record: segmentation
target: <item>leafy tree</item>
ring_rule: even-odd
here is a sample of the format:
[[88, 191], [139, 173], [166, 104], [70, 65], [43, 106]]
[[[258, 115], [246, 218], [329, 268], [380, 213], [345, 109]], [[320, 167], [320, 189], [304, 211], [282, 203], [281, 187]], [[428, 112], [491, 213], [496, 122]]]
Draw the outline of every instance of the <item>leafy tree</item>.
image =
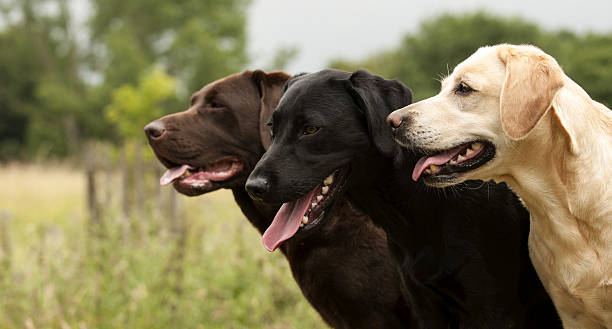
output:
[[[123, 128], [117, 126], [120, 120], [110, 121], [104, 110], [111, 102], [116, 89], [125, 90], [124, 85], [138, 86], [140, 78], [153, 67], [160, 67], [175, 79], [179, 97], [170, 97], [163, 103], [161, 112], [166, 113], [180, 108], [177, 99], [182, 99], [205, 83], [241, 69], [247, 61], [246, 51], [245, 16], [248, 0], [179, 0], [175, 1], [155, 0], [89, 0], [93, 8], [87, 29], [79, 32], [86, 41], [78, 44], [73, 21], [67, 0], [0, 0], [0, 48], [7, 50], [0, 53], [0, 160], [30, 156], [37, 154], [60, 156], [78, 153], [83, 139], [104, 139], [118, 141], [125, 136]], [[142, 127], [137, 127], [138, 134], [142, 134]]]
[[141, 76], [137, 86], [126, 84], [114, 90], [112, 94], [112, 101], [106, 108], [106, 114], [110, 121], [116, 124], [121, 135], [127, 138], [138, 138], [142, 137], [142, 128], [150, 121], [161, 116], [164, 112], [163, 105], [174, 96], [175, 87], [176, 81], [159, 68], [155, 68]]
[[[77, 126], [80, 118], [78, 113], [83, 104], [84, 86], [78, 74], [79, 55], [70, 26], [70, 17], [66, 0], [24, 0], [20, 2], [3, 2], [3, 12], [10, 16], [22, 16], [21, 20], [6, 24], [0, 34], [0, 47], [7, 50], [1, 54], [0, 69], [3, 86], [11, 86], [0, 93], [0, 101], [4, 126], [0, 131], [3, 147], [9, 146], [0, 157], [5, 158], [27, 150], [34, 152], [44, 144], [51, 153], [65, 156], [71, 149], [68, 137], [78, 136]], [[42, 8], [53, 4], [57, 10], [54, 15], [46, 14]], [[4, 142], [5, 137], [13, 142]]]
[[552, 32], [542, 30], [536, 25], [517, 18], [503, 18], [481, 12], [471, 14], [459, 15], [447, 14], [424, 21], [416, 32], [407, 34], [397, 48], [383, 51], [362, 61], [352, 62], [338, 60], [332, 61], [331, 66], [347, 70], [353, 70], [362, 67], [387, 77], [400, 79], [412, 88], [415, 93], [415, 101], [436, 94], [439, 90], [439, 80], [452, 71], [454, 67], [482, 46], [504, 43], [521, 44], [534, 44], [555, 57], [565, 69], [566, 72], [590, 92], [592, 97], [611, 104], [612, 99], [611, 90], [612, 50], [611, 35], [596, 35], [578, 36], [568, 31]]
[[184, 88], [184, 92], [192, 92], [208, 82], [234, 72], [246, 64], [246, 36], [245, 32], [247, 0], [178, 0], [174, 1], [158, 0], [91, 0], [95, 11], [90, 23], [92, 40], [95, 50], [99, 47], [106, 50], [96, 57], [103, 65], [102, 69], [108, 85], [116, 86], [128, 82], [135, 82], [142, 72], [153, 64], [164, 65], [170, 74], [178, 77]]
[[568, 75], [586, 90], [593, 99], [603, 103], [608, 107], [612, 107], [612, 35], [601, 35], [589, 34], [575, 41], [572, 47], [568, 47], [567, 54], [561, 63]]

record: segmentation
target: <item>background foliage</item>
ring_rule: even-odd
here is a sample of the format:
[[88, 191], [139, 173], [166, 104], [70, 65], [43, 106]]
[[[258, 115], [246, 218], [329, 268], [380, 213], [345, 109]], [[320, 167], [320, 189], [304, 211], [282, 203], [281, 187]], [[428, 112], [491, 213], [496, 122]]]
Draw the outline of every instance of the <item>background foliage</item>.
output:
[[[143, 125], [164, 114], [184, 110], [191, 94], [210, 81], [247, 68], [246, 39], [246, 0], [89, 0], [92, 15], [83, 22], [76, 19], [70, 0], [0, 0], [0, 164], [0, 300], [0, 328], [324, 328], [322, 321], [302, 297], [281, 254], [267, 254], [260, 245], [260, 237], [244, 219], [226, 190], [190, 200], [156, 184], [162, 170], [150, 152], [144, 152]], [[424, 20], [416, 31], [407, 34], [395, 48], [376, 51], [372, 56], [357, 61], [335, 60], [329, 65], [346, 70], [365, 68], [390, 78], [398, 78], [413, 89], [416, 101], [437, 93], [440, 79], [480, 46], [501, 43], [533, 43], [556, 57], [567, 73], [588, 91], [593, 98], [612, 106], [612, 34], [577, 34], [571, 31], [550, 31], [518, 18], [504, 18], [484, 13], [445, 15]], [[290, 47], [279, 50], [265, 69], [282, 69], [300, 50]]]
[[[66, 0], [0, 0], [4, 24], [0, 24], [0, 48], [11, 50], [0, 52], [0, 138], [0, 159], [28, 159], [51, 156], [60, 157], [77, 154], [84, 142], [91, 139], [118, 142], [130, 136], [138, 136], [144, 123], [162, 114], [183, 109], [190, 94], [208, 82], [243, 69], [248, 62], [246, 51], [246, 11], [248, 0], [171, 1], [159, 0], [91, 0], [92, 14], [83, 26], [77, 26]], [[424, 21], [415, 32], [407, 34], [396, 48], [379, 51], [368, 58], [354, 62], [336, 59], [329, 66], [349, 70], [365, 67], [376, 73], [401, 80], [413, 89], [417, 100], [436, 93], [439, 88], [438, 80], [480, 46], [506, 42], [535, 44], [557, 58], [567, 73], [590, 93], [593, 98], [609, 105], [612, 101], [612, 34], [576, 34], [570, 31], [548, 31], [519, 18], [502, 18], [480, 12], [466, 15], [445, 15]], [[145, 101], [137, 114], [133, 109], [121, 109], [119, 98], [130, 88], [136, 91], [150, 72], [162, 72], [176, 82], [156, 107], [147, 112]], [[294, 48], [281, 49], [271, 61], [273, 68], [281, 68], [299, 51]], [[113, 120], [113, 111], [118, 115], [131, 113], [133, 121]]]
[[[5, 188], [0, 189], [0, 329], [71, 328], [192, 329], [308, 329], [325, 328], [320, 318], [302, 297], [283, 256], [278, 252], [270, 254], [261, 246], [261, 237], [242, 216], [229, 191], [219, 191], [203, 198], [180, 197], [180, 204], [174, 217], [161, 206], [177, 195], [170, 189], [158, 190], [155, 178], [149, 180], [145, 190], [153, 190], [143, 209], [135, 211], [127, 231], [121, 211], [121, 195], [116, 191], [121, 179], [119, 175], [100, 172], [98, 188], [103, 206], [101, 216], [96, 222], [91, 218], [85, 205], [85, 176], [73, 169], [47, 163], [44, 167], [39, 165], [0, 166], [0, 180]], [[34, 185], [38, 193], [31, 193]]]
[[117, 142], [131, 134], [142, 131], [142, 124], [159, 116], [159, 111], [139, 111], [139, 120], [130, 120], [131, 127], [117, 127], [121, 120], [112, 120], [112, 114], [106, 115], [104, 110], [111, 102], [111, 112], [132, 113], [133, 109], [120, 110], [116, 95], [138, 84], [149, 71], [161, 70], [177, 81], [176, 88], [171, 88], [160, 109], [165, 113], [184, 109], [187, 96], [208, 82], [242, 69], [247, 62], [245, 29], [247, 0], [181, 0], [177, 1], [121, 0], [91, 0], [92, 14], [83, 26], [78, 25], [70, 9], [68, 0], [1, 0], [0, 48], [5, 50], [0, 55], [0, 159], [30, 158], [51, 156], [60, 157], [77, 154], [85, 140], [100, 139]]
[[612, 105], [612, 42], [612, 34], [603, 35], [595, 34], [578, 35], [570, 31], [546, 31], [534, 24], [518, 18], [503, 18], [480, 12], [466, 15], [444, 15], [424, 21], [416, 32], [407, 34], [397, 48], [381, 51], [361, 61], [352, 62], [338, 59], [331, 62], [332, 67], [353, 71], [359, 68], [366, 68], [375, 73], [391, 78], [398, 78], [414, 90], [416, 101], [435, 95], [439, 90], [439, 80], [450, 72], [459, 63], [481, 46], [503, 43], [522, 44], [534, 44], [556, 58], [567, 74], [579, 84], [595, 99], [609, 106]]

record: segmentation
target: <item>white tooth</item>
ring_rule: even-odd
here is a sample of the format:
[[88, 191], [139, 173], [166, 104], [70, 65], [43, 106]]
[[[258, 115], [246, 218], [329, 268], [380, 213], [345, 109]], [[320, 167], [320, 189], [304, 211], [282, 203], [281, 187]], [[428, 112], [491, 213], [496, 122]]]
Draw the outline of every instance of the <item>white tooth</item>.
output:
[[453, 165], [458, 163], [457, 162], [457, 161], [453, 159], [452, 159], [448, 162]]
[[474, 150], [478, 150], [482, 148], [483, 144], [480, 142], [476, 142], [472, 144], [471, 147]]
[[302, 221], [303, 224], [307, 224], [308, 222], [308, 218], [307, 216], [303, 216]]
[[431, 174], [431, 171], [429, 168], [425, 169], [424, 173], [425, 172], [427, 174]]
[[440, 167], [434, 164], [431, 164], [429, 167], [432, 172], [436, 172], [439, 168]]
[[466, 156], [468, 156], [473, 153], [475, 152], [471, 149], [469, 148], [467, 149], [466, 150]]
[[302, 223], [300, 223], [300, 227], [304, 227], [304, 224]]
[[317, 204], [318, 203], [315, 202], [311, 203], [311, 207], [314, 208]]
[[333, 181], [333, 174], [330, 175], [325, 179], [323, 183], [325, 184], [323, 185], [330, 185]]
[[462, 162], [466, 160], [466, 158], [461, 155], [458, 155], [457, 160], [457, 162]]
[[329, 189], [329, 188], [328, 186], [324, 186], [323, 188], [322, 186], [322, 191], [320, 192], [324, 195], [327, 194], [327, 193]]
[[317, 202], [320, 202], [323, 198], [323, 196], [319, 195], [317, 197]]

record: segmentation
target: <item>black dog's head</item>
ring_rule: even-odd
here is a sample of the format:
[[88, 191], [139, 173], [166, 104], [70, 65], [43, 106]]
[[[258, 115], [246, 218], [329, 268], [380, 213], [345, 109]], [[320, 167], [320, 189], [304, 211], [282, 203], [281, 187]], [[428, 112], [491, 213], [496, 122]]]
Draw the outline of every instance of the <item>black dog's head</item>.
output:
[[269, 144], [268, 129], [265, 124], [280, 98], [282, 87], [290, 76], [283, 72], [266, 73], [257, 69], [231, 75], [208, 84], [192, 96], [189, 110], [165, 116], [147, 125], [145, 131], [150, 145], [157, 157], [168, 169], [160, 181], [163, 185], [173, 183], [176, 190], [185, 195], [195, 196], [221, 188], [231, 188], [243, 186], [248, 175]]
[[412, 102], [411, 90], [398, 81], [385, 79], [362, 70], [352, 73], [336, 70], [324, 70], [316, 73], [295, 76], [287, 82], [283, 96], [270, 121], [272, 140], [270, 148], [255, 167], [246, 184], [247, 190], [253, 198], [274, 203], [285, 202], [271, 225], [264, 235], [264, 244], [270, 251], [300, 231], [307, 232], [318, 226], [330, 211], [335, 199], [342, 194], [350, 169], [350, 163], [373, 147], [384, 156], [393, 156], [397, 146], [385, 121], [387, 115], [394, 110]]

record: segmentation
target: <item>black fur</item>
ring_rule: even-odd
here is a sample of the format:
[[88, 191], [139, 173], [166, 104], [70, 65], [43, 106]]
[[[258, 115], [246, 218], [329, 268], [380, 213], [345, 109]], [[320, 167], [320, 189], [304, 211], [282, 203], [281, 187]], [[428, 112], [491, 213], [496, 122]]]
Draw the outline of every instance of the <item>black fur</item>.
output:
[[[316, 230], [316, 234], [297, 236], [283, 244], [280, 249], [288, 261], [294, 278], [305, 297], [331, 327], [339, 329], [406, 328], [415, 328], [405, 299], [399, 291], [401, 284], [386, 242], [386, 236], [380, 228], [374, 226], [367, 216], [355, 209], [345, 197], [336, 201], [337, 206], [328, 218], [326, 225]], [[279, 100], [283, 85], [290, 76], [281, 72], [265, 73], [258, 70], [235, 74], [211, 83], [195, 93], [189, 110], [169, 115], [155, 121], [158, 129], [166, 129], [160, 137], [148, 135], [150, 145], [161, 162], [169, 168], [185, 163], [197, 168], [229, 154], [238, 158], [244, 166], [243, 171], [233, 178], [205, 188], [192, 188], [175, 182], [174, 187], [181, 193], [192, 196], [204, 194], [222, 188], [232, 189], [235, 200], [248, 220], [261, 234], [268, 228], [280, 205], [253, 201], [246, 193], [244, 185], [251, 170], [263, 154], [268, 132], [265, 123]], [[227, 124], [227, 117], [236, 124]], [[212, 107], [211, 102], [222, 106]]]
[[[274, 137], [271, 147], [256, 166], [249, 179], [265, 180], [269, 187], [257, 195], [267, 202], [284, 202], [296, 199], [311, 191], [327, 176], [337, 170], [349, 171], [344, 192], [352, 202], [363, 210], [386, 231], [390, 248], [401, 273], [405, 292], [421, 328], [540, 328], [561, 328], [560, 321], [530, 262], [527, 250], [528, 214], [513, 193], [503, 184], [472, 182], [447, 190], [436, 190], [411, 181], [410, 174], [418, 158], [394, 143], [385, 119], [390, 112], [411, 103], [412, 95], [409, 89], [397, 81], [384, 79], [364, 71], [352, 73], [335, 70], [325, 70], [291, 79], [272, 118]], [[314, 135], [303, 134], [305, 125], [320, 127]]]

